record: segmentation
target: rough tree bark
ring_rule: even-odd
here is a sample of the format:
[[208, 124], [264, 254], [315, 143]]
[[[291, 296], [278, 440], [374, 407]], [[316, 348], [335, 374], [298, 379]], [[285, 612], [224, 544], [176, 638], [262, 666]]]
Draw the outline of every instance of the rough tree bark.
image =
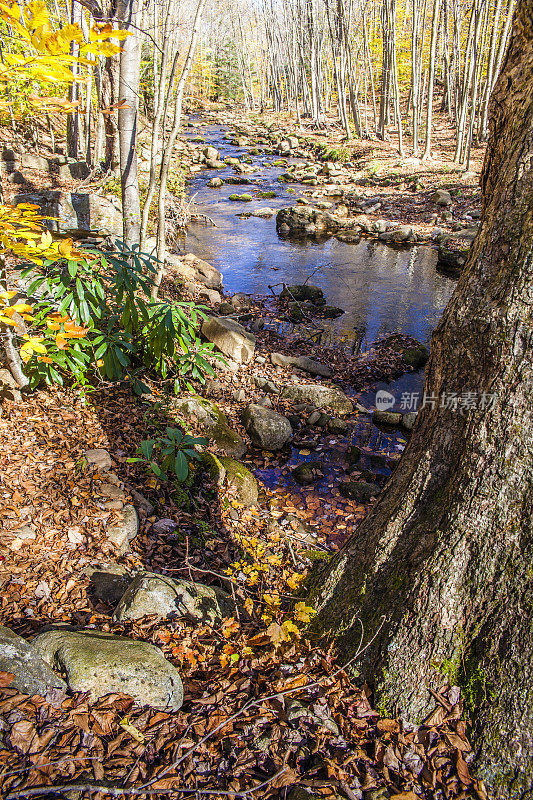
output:
[[[471, 707], [478, 773], [496, 798], [533, 798], [533, 284], [533, 0], [519, 0], [511, 43], [491, 101], [491, 133], [482, 176], [484, 199], [480, 229], [455, 292], [432, 338], [432, 352], [426, 375], [426, 397], [452, 398], [448, 407], [428, 402], [421, 412], [406, 452], [384, 493], [356, 533], [317, 581], [313, 597], [316, 609], [315, 631], [335, 633], [341, 655], [347, 659], [356, 651], [362, 624], [367, 642], [377, 637], [353, 669], [373, 684], [385, 709], [419, 721], [432, 706], [428, 689], [457, 681]], [[462, 412], [453, 408], [453, 397], [462, 396], [476, 407]]]

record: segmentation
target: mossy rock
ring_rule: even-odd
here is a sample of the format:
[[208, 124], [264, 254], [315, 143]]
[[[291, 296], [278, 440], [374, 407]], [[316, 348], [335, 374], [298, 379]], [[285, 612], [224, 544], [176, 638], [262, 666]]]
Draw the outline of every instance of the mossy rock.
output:
[[429, 357], [427, 349], [423, 344], [418, 347], [414, 347], [408, 348], [403, 352], [402, 357], [406, 364], [416, 370], [425, 365]]
[[240, 462], [229, 457], [223, 457], [219, 458], [211, 453], [205, 453], [202, 458], [203, 463], [208, 472], [216, 483], [221, 488], [227, 485], [236, 489], [238, 502], [245, 506], [251, 506], [257, 504], [259, 491], [257, 482], [252, 472]]
[[257, 198], [260, 199], [271, 199], [276, 197], [277, 196], [276, 192], [272, 191], [261, 191], [257, 193]]
[[347, 481], [339, 484], [339, 491], [341, 495], [358, 503], [366, 503], [370, 502], [371, 498], [375, 496], [380, 492], [380, 488], [375, 484], [362, 481]]
[[202, 428], [202, 432], [221, 450], [227, 455], [239, 458], [246, 452], [247, 446], [239, 434], [232, 430], [229, 426], [227, 418], [215, 404], [208, 400], [198, 396], [179, 397], [173, 401], [173, 408], [177, 411], [180, 421], [187, 423], [192, 415], [196, 416]]
[[232, 201], [249, 202], [253, 200], [252, 196], [249, 194], [233, 194], [229, 196], [229, 200]]

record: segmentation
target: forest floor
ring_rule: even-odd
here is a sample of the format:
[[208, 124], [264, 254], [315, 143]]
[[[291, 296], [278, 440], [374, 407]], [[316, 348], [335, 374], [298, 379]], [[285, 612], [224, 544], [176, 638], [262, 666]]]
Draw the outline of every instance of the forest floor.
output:
[[[4, 399], [0, 421], [0, 526], [1, 623], [27, 639], [57, 623], [115, 633], [155, 644], [184, 677], [185, 701], [175, 713], [137, 706], [126, 695], [112, 694], [94, 702], [84, 693], [32, 698], [11, 687], [8, 673], [0, 673], [0, 789], [3, 800], [39, 796], [53, 798], [168, 797], [171, 789], [194, 793], [304, 800], [339, 797], [356, 800], [487, 797], [483, 785], [468, 772], [473, 755], [467, 736], [467, 717], [459, 690], [443, 681], [433, 692], [435, 710], [418, 726], [374, 708], [370, 687], [354, 682], [328, 641], [314, 642], [306, 639], [305, 624], [311, 612], [298, 588], [317, 561], [329, 560], [372, 506], [344, 499], [339, 492], [263, 487], [257, 504], [247, 508], [230, 489], [223, 496], [204, 472], [186, 490], [157, 481], [129, 462], [140, 442], [177, 423], [172, 404], [157, 383], [151, 382], [152, 394], [141, 401], [126, 384], [101, 383], [87, 392], [71, 389], [39, 390], [16, 403]], [[217, 625], [152, 617], [120, 624], [112, 619], [114, 604], [95, 594], [90, 575], [95, 566], [112, 564], [130, 575], [147, 570], [232, 590], [236, 612]], [[261, 365], [243, 366], [236, 372], [217, 371], [217, 402], [238, 434], [246, 438], [239, 414], [241, 389], [248, 401], [262, 398], [255, 378], [281, 382], [291, 371], [272, 367], [267, 358], [272, 350], [302, 354], [302, 342], [290, 337], [281, 342], [267, 331], [257, 332], [257, 351], [266, 357]], [[121, 518], [121, 508], [111, 509], [100, 492], [106, 476], [84, 465], [84, 452], [99, 447], [109, 452], [127, 503], [140, 491], [151, 507], [139, 507], [140, 529], [129, 553], [119, 555], [105, 531]], [[305, 353], [332, 367], [333, 381], [360, 391], [399, 368], [393, 352], [350, 357], [341, 349], [307, 344]], [[390, 142], [371, 141], [356, 144], [361, 165], [376, 162], [371, 180], [405, 196], [415, 164], [402, 168]], [[415, 165], [429, 186], [462, 187], [465, 209], [475, 205], [481, 150], [476, 151], [468, 178], [451, 171], [450, 141], [442, 134], [431, 169]], [[250, 446], [245, 463], [252, 468], [277, 467], [287, 471], [285, 458]], [[34, 187], [73, 190], [78, 185], [33, 172]], [[258, 583], [253, 587], [236, 578], [236, 562], [260, 569]], [[397, 208], [403, 223], [419, 213], [415, 204]], [[332, 147], [343, 138], [333, 127], [325, 138]], [[273, 397], [275, 410], [288, 411], [281, 400]], [[277, 313], [256, 305], [260, 315]], [[305, 540], [312, 531], [313, 552]], [[9, 200], [14, 187], [4, 186]], [[368, 174], [359, 186], [368, 188]]]

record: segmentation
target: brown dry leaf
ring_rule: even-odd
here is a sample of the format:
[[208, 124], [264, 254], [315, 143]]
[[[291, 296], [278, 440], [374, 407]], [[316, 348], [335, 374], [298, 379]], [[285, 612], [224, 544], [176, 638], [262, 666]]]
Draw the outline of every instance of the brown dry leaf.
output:
[[7, 672], [0, 671], [0, 689], [8, 686], [14, 681], [15, 675], [11, 673]]
[[456, 756], [455, 756], [457, 772], [460, 780], [463, 785], [468, 786], [472, 784], [472, 779], [469, 772], [468, 767], [464, 759], [460, 750], [456, 750]]
[[279, 775], [271, 781], [269, 785], [273, 788], [281, 788], [296, 783], [299, 779], [299, 774], [294, 770], [288, 767], [283, 773]]
[[382, 719], [378, 721], [376, 728], [381, 732], [394, 733], [398, 733], [400, 730], [400, 725], [397, 720], [389, 719]]
[[20, 752], [26, 754], [30, 752], [34, 740], [37, 736], [35, 728], [32, 722], [28, 720], [20, 720], [12, 726], [9, 739], [12, 746]]

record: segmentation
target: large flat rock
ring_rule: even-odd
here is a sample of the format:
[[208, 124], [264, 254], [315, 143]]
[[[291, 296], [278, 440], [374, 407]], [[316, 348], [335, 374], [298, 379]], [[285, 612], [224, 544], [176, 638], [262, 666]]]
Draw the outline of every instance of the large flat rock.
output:
[[42, 214], [56, 219], [45, 220], [44, 225], [52, 230], [63, 232], [79, 230], [97, 232], [122, 237], [122, 215], [120, 201], [116, 198], [109, 199], [90, 192], [84, 193], [74, 193], [55, 190], [44, 190], [39, 192], [18, 194], [13, 199], [13, 204], [24, 203], [32, 203], [39, 206]]
[[92, 700], [117, 691], [131, 696], [139, 705], [147, 705], [161, 709], [178, 710], [183, 702], [183, 685], [177, 669], [163, 657], [161, 650], [148, 643], [89, 629], [79, 631], [57, 628], [41, 633], [32, 643], [33, 652], [42, 658], [48, 665], [64, 674], [69, 687], [73, 691], [89, 692]]
[[342, 416], [349, 414], [353, 411], [353, 405], [351, 401], [344, 393], [337, 389], [317, 384], [294, 384], [283, 387], [282, 397], [290, 399], [296, 403], [307, 403], [315, 406], [319, 409], [323, 409], [333, 411]]

